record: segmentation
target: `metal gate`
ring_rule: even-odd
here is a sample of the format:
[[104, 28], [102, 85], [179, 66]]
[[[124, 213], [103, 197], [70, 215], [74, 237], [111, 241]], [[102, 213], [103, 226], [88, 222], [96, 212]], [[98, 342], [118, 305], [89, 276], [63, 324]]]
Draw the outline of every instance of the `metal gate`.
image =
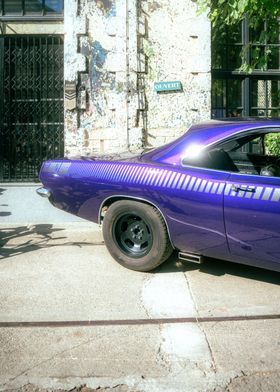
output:
[[42, 161], [63, 156], [64, 144], [63, 70], [63, 38], [59, 36], [41, 36], [37, 35], [27, 36], [0, 36], [0, 181], [38, 181], [38, 172]]

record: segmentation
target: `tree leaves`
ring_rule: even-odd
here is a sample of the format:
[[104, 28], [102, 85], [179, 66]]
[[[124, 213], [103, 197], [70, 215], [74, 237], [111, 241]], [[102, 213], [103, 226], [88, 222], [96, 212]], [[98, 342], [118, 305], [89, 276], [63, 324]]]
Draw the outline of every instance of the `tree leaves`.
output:
[[[197, 0], [199, 14], [207, 12], [209, 18], [212, 24], [213, 30], [213, 34], [219, 35], [226, 26], [234, 26], [241, 22], [244, 18], [248, 18], [250, 29], [254, 31], [254, 42], [245, 43], [249, 45], [250, 57], [250, 62], [243, 54], [243, 62], [240, 70], [251, 73], [253, 69], [267, 69], [271, 54], [271, 50], [267, 47], [265, 51], [256, 45], [259, 44], [274, 43], [279, 44], [279, 29], [280, 7], [280, 0]], [[267, 21], [265, 26], [265, 21]]]

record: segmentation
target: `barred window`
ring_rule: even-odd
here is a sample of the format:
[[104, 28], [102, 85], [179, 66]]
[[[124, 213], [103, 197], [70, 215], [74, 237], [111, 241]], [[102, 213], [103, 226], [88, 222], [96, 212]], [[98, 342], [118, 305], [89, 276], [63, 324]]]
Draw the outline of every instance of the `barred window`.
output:
[[[249, 21], [246, 17], [241, 23], [234, 26], [229, 26], [219, 25], [212, 29], [212, 118], [225, 117], [255, 116], [258, 117], [280, 117], [280, 28], [279, 20], [273, 20], [263, 22], [253, 28], [249, 25]], [[250, 72], [240, 71], [240, 67], [245, 63], [249, 64], [254, 68]], [[265, 32], [270, 34], [261, 34]]]
[[3, 18], [3, 16], [25, 16], [36, 15], [40, 16], [49, 15], [57, 15], [55, 14], [61, 15], [63, 14], [64, 4], [64, 0], [0, 0], [0, 14]]

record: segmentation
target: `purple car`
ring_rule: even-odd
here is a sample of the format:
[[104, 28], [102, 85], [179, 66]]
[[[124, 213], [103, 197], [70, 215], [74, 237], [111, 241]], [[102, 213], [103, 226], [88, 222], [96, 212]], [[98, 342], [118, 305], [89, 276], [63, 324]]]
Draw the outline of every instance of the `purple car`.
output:
[[37, 190], [40, 195], [48, 197], [54, 206], [88, 220], [103, 224], [104, 241], [113, 258], [122, 265], [133, 270], [144, 271], [152, 270], [163, 262], [176, 250], [180, 259], [200, 263], [207, 257], [232, 261], [280, 271], [280, 120], [230, 120], [211, 121], [193, 126], [182, 136], [168, 145], [128, 158], [118, 157], [65, 159], [48, 161], [43, 164], [39, 175], [44, 187]]

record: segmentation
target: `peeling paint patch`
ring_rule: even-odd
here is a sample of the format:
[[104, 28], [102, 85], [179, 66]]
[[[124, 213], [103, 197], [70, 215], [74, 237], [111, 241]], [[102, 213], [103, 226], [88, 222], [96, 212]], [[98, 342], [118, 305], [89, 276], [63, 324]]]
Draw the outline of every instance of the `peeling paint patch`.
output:
[[153, 3], [149, 3], [148, 8], [149, 12], [151, 12], [155, 11], [159, 8], [161, 7], [159, 3], [156, 1], [151, 2]]
[[90, 70], [90, 74], [91, 86], [93, 90], [98, 90], [101, 88], [102, 76], [104, 71], [102, 69], [105, 63], [107, 57], [108, 51], [102, 47], [102, 46], [99, 41], [94, 41], [92, 45], [92, 57]]
[[102, 11], [104, 15], [108, 17], [112, 16], [116, 16], [116, 9], [115, 0], [95, 0], [96, 6]]
[[100, 43], [101, 42], [95, 41], [93, 43], [93, 63], [94, 67], [96, 67], [101, 68], [104, 64], [105, 63], [108, 52], [106, 49], [104, 49]]
[[100, 116], [104, 116], [106, 111], [107, 105], [106, 96], [106, 91], [114, 91], [116, 87], [116, 76], [115, 72], [111, 72], [107, 71], [105, 64], [109, 51], [104, 48], [99, 41], [95, 40], [90, 46], [90, 53], [87, 57], [89, 62], [89, 73], [91, 102], [92, 102], [97, 112]]

